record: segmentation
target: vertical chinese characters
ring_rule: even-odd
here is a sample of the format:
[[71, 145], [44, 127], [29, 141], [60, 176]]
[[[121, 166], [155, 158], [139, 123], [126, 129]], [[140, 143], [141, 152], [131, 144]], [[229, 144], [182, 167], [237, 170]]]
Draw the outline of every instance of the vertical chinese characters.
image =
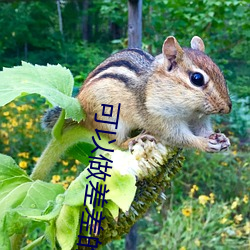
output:
[[[108, 202], [105, 198], [105, 194], [109, 192], [107, 188], [106, 184], [102, 184], [98, 181], [95, 186], [89, 179], [89, 182], [86, 186], [85, 190], [84, 205], [83, 203], [84, 209], [82, 213], [79, 232], [77, 245], [80, 246], [90, 247], [92, 250], [96, 249], [101, 242], [99, 241], [98, 237], [92, 237], [91, 235], [93, 234], [97, 236], [104, 230], [100, 223], [105, 219], [102, 213], [103, 208], [105, 203], [107, 204]], [[93, 177], [105, 183], [106, 178], [112, 176], [108, 173], [108, 169], [112, 168], [111, 164], [113, 161], [101, 154], [98, 156], [89, 156], [89, 166], [87, 170], [89, 174], [86, 179]], [[102, 104], [102, 115], [104, 120], [98, 119], [96, 113], [94, 118], [95, 122], [102, 123], [110, 124], [110, 126], [114, 126], [115, 130], [118, 128], [118, 124], [121, 104], [119, 102], [117, 109], [116, 116], [114, 119], [113, 112], [113, 105]], [[96, 147], [91, 152], [93, 153], [98, 150], [101, 150], [107, 152], [113, 152], [113, 149], [105, 148], [98, 144], [101, 139], [100, 133], [107, 134], [111, 134], [115, 136], [116, 132], [97, 129], [95, 129], [98, 140], [98, 143], [94, 135], [92, 138], [93, 142]], [[92, 212], [87, 208], [87, 204], [92, 205]], [[110, 144], [114, 143], [117, 139], [113, 139], [108, 142]], [[108, 120], [105, 120], [105, 117], [108, 117]]]

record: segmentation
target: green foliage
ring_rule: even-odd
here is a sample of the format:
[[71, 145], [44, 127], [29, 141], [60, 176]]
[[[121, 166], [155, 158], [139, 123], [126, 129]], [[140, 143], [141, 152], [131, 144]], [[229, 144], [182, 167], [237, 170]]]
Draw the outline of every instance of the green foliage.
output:
[[78, 122], [84, 118], [82, 109], [77, 99], [71, 97], [73, 89], [74, 81], [70, 71], [63, 67], [59, 65], [55, 66], [51, 65], [46, 66], [34, 66], [30, 64], [23, 62], [22, 66], [18, 66], [11, 69], [4, 68], [2, 72], [0, 72], [1, 83], [0, 84], [0, 98], [1, 100], [0, 105], [2, 106], [10, 102], [20, 95], [31, 94], [35, 93], [47, 98], [48, 102], [54, 106], [58, 106], [64, 109], [66, 113], [65, 118], [71, 118], [74, 120], [78, 121]]
[[10, 249], [9, 241], [9, 237], [15, 233], [21, 233], [24, 227], [28, 225], [30, 222], [27, 218], [30, 214], [35, 215], [42, 213], [50, 201], [55, 199], [56, 196], [64, 191], [62, 187], [58, 185], [37, 181], [32, 182], [25, 172], [21, 170], [13, 160], [13, 159], [5, 155], [0, 154], [1, 162], [0, 168], [1, 178], [0, 184], [1, 188], [1, 206], [0, 219], [1, 241], [0, 240], [1, 249]]
[[[216, 127], [231, 135], [232, 151], [224, 154], [210, 155], [197, 152], [187, 153], [183, 173], [174, 181], [172, 192], [166, 192], [168, 204], [164, 204], [161, 213], [152, 210], [141, 224], [141, 230], [146, 232], [141, 235], [140, 249], [158, 249], [166, 246], [170, 249], [185, 247], [195, 249], [201, 244], [199, 248], [214, 248], [215, 244], [221, 249], [237, 248], [244, 249], [247, 231], [249, 236], [249, 225], [244, 218], [249, 215], [243, 200], [249, 189], [249, 104], [250, 87], [249, 62], [250, 32], [249, 21], [249, 1], [225, 1], [207, 0], [199, 1], [143, 0], [143, 48], [154, 54], [159, 53], [164, 39], [169, 35], [175, 35], [182, 46], [188, 46], [192, 35], [199, 35], [204, 39], [206, 51], [218, 64], [225, 74], [233, 100], [233, 110], [229, 116], [216, 117]], [[91, 0], [87, 10], [82, 10], [82, 0], [75, 1], [62, 1], [61, 7], [63, 23], [63, 35], [59, 30], [57, 7], [55, 1], [3, 1], [0, 6], [0, 67], [19, 65], [22, 60], [43, 65], [59, 63], [71, 69], [76, 82], [79, 87], [90, 71], [113, 51], [127, 47], [127, 1]], [[0, 127], [0, 152], [12, 155], [20, 167], [29, 173], [37, 161], [40, 153], [47, 140], [47, 135], [40, 130], [40, 117], [45, 109], [44, 100], [35, 95], [18, 98], [19, 100], [1, 108]], [[51, 176], [51, 182], [60, 184], [67, 188], [86, 166], [86, 158], [77, 158], [85, 163], [85, 165], [70, 158], [66, 157], [59, 161]], [[215, 204], [202, 206], [196, 198], [190, 199], [187, 195], [195, 184], [199, 186], [199, 195], [214, 193], [216, 197]], [[42, 235], [45, 229], [40, 222], [33, 222], [29, 229], [27, 243], [31, 240], [43, 240], [43, 250], [51, 247], [45, 244]], [[1, 183], [6, 192], [29, 178], [25, 176], [18, 178], [10, 177], [13, 182], [7, 181]], [[60, 212], [61, 205], [54, 206], [53, 203], [48, 206], [50, 219]], [[46, 236], [51, 242], [55, 242], [54, 224], [46, 228]], [[83, 16], [88, 16], [88, 39], [83, 41]], [[26, 221], [21, 221], [18, 213], [8, 214], [9, 221], [15, 221], [25, 226]], [[110, 244], [109, 249], [124, 249], [124, 240]], [[182, 214], [182, 209], [192, 206], [192, 218]], [[227, 212], [227, 222], [223, 224], [217, 221]], [[243, 214], [243, 220], [237, 224], [233, 216]], [[230, 209], [234, 201], [238, 204], [236, 209]], [[202, 228], [209, 217], [206, 227], [207, 236]], [[116, 213], [114, 208], [110, 207], [114, 218]], [[6, 239], [5, 235], [0, 233], [1, 241]], [[228, 209], [222, 210], [226, 204]], [[80, 146], [79, 156], [82, 152]], [[73, 147], [69, 155], [72, 155]]]
[[[80, 85], [90, 71], [114, 50], [127, 46], [127, 1], [96, 0], [90, 1], [88, 7], [84, 10], [81, 0], [75, 1], [66, 1], [61, 4], [63, 27], [63, 35], [59, 30], [59, 23], [56, 3], [52, 1], [15, 1], [2, 3], [0, 7], [0, 27], [2, 31], [0, 35], [0, 66], [13, 66], [19, 64], [21, 60], [44, 65], [48, 63], [53, 64], [59, 63], [70, 68]], [[249, 85], [249, 61], [250, 25], [248, 21], [249, 11], [249, 5], [247, 1], [225, 1], [207, 0], [192, 2], [185, 0], [177, 1], [163, 0], [144, 0], [143, 5], [143, 40], [144, 48], [155, 54], [160, 53], [161, 47], [164, 40], [168, 35], [175, 35], [182, 45], [188, 46], [192, 35], [199, 35], [204, 39], [207, 53], [217, 62], [224, 72], [232, 93], [244, 97], [248, 96], [250, 92]], [[83, 42], [84, 19], [87, 23], [88, 40]], [[111, 43], [113, 40], [122, 42], [121, 44]]]
[[138, 249], [148, 249], [152, 250], [159, 249], [164, 249], [168, 250], [175, 249], [182, 249], [180, 250], [190, 249], [247, 249], [249, 246], [248, 238], [250, 226], [249, 222], [245, 216], [247, 214], [242, 211], [247, 209], [247, 204], [241, 200], [237, 200], [237, 209], [231, 204], [214, 201], [210, 196], [202, 195], [197, 199], [186, 198], [182, 205], [180, 205], [176, 210], [169, 210], [164, 214], [154, 213], [152, 217], [146, 217], [147, 224], [150, 224], [150, 226], [142, 230], [140, 234], [143, 240], [140, 243]]
[[223, 70], [229, 85], [230, 92], [245, 97], [250, 95], [249, 77], [249, 65], [250, 29], [250, 25], [247, 20], [250, 13], [249, 5], [248, 1], [218, 1], [214, 0], [192, 1], [183, 0], [179, 1], [163, 1], [159, 0], [155, 1], [144, 1], [144, 12], [149, 14], [144, 16], [144, 43], [151, 51], [159, 53], [163, 42], [166, 36], [173, 35], [177, 37], [181, 45], [188, 46], [193, 35], [198, 35], [204, 39], [207, 53], [216, 61]]

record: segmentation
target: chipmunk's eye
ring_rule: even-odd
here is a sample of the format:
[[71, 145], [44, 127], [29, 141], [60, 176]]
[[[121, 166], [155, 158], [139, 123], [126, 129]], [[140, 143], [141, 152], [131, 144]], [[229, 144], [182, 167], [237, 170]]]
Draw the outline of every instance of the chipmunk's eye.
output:
[[200, 87], [204, 85], [204, 78], [202, 74], [198, 72], [194, 72], [196, 73], [191, 73], [190, 78], [191, 82], [196, 86]]

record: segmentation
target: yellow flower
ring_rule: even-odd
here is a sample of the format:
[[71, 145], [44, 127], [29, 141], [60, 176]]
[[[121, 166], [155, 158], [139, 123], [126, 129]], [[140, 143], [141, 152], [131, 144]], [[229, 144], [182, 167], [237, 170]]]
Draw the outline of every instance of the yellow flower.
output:
[[3, 141], [3, 142], [5, 145], [9, 145], [9, 139], [8, 138], [4, 138]]
[[192, 198], [195, 192], [199, 190], [199, 187], [197, 185], [193, 185], [189, 193], [189, 196]]
[[234, 156], [237, 155], [237, 150], [233, 150], [235, 151], [232, 151], [232, 153]]
[[4, 117], [5, 116], [9, 116], [9, 112], [8, 111], [4, 111], [6, 112], [3, 112]]
[[61, 175], [53, 175], [52, 178], [51, 182], [54, 183], [55, 183], [59, 182], [61, 177], [59, 176]]
[[249, 200], [249, 199], [248, 195], [244, 195], [243, 200], [244, 203], [247, 204]]
[[75, 164], [79, 165], [80, 164], [82, 163], [78, 160], [75, 160]]
[[74, 164], [71, 168], [71, 171], [76, 172], [77, 170], [76, 164], [75, 166]]
[[243, 220], [243, 218], [242, 214], [238, 214], [240, 215], [235, 215], [234, 218], [235, 223], [238, 224]]
[[26, 104], [19, 106], [17, 106], [17, 109], [20, 113], [20, 111], [24, 111], [30, 109], [34, 109], [32, 107]]
[[17, 156], [25, 158], [29, 158], [29, 152], [21, 152], [17, 154], [19, 155]]
[[192, 213], [192, 209], [189, 207], [184, 208], [182, 210], [182, 214], [187, 217], [189, 217]]
[[197, 237], [194, 242], [197, 247], [200, 247], [201, 243], [199, 239]]
[[13, 127], [17, 127], [18, 125], [17, 121], [15, 119], [11, 121], [12, 128]]
[[69, 183], [65, 182], [64, 181], [63, 186], [66, 191], [67, 187], [68, 189]]
[[26, 169], [28, 167], [28, 163], [25, 161], [21, 161], [20, 163], [19, 161], [19, 165], [22, 169]]
[[227, 165], [228, 167], [228, 163], [226, 162], [221, 162], [221, 165], [226, 167]]
[[213, 200], [215, 200], [215, 196], [214, 193], [210, 193], [209, 195], [210, 199], [210, 203], [212, 204], [216, 201]]
[[231, 207], [231, 209], [235, 209], [239, 204], [239, 199], [237, 196], [235, 200], [232, 204]]
[[200, 204], [202, 204], [204, 206], [210, 199], [208, 196], [204, 195], [200, 195], [198, 198]]
[[186, 250], [186, 247], [182, 246], [179, 250]]
[[7, 132], [3, 130], [0, 130], [0, 133], [1, 137], [8, 138], [8, 136], [9, 136]]
[[66, 179], [67, 182], [71, 182], [76, 178], [73, 176], [67, 176]]
[[242, 234], [241, 230], [236, 230], [236, 236], [241, 237], [243, 233]]
[[62, 160], [62, 164], [65, 166], [68, 166], [69, 163], [66, 161]]
[[250, 222], [249, 221], [247, 222], [246, 223], [244, 227], [244, 230], [246, 234], [250, 234]]
[[220, 221], [220, 224], [225, 224], [226, 223], [228, 219], [224, 217], [224, 219], [223, 217]]
[[26, 127], [27, 129], [31, 129], [33, 125], [33, 121], [31, 120], [27, 122], [26, 123]]
[[11, 103], [8, 105], [12, 108], [15, 108], [16, 106], [16, 104], [12, 102], [13, 103]]
[[36, 162], [38, 161], [39, 157], [32, 157], [33, 161]]

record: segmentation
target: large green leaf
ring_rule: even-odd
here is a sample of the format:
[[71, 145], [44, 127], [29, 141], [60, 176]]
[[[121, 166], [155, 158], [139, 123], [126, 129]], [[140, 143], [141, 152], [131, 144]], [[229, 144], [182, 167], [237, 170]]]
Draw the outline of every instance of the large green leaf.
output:
[[[86, 168], [70, 185], [68, 189], [67, 189], [65, 193], [65, 197], [64, 204], [66, 204], [72, 206], [83, 206], [85, 194], [85, 191], [86, 185], [89, 183], [90, 179], [95, 187], [97, 180], [99, 179], [93, 178], [86, 179], [86, 178], [89, 174], [89, 173]], [[87, 205], [91, 212], [93, 208], [91, 204], [90, 205], [87, 198]]]
[[[123, 175], [118, 171], [113, 169], [110, 171], [111, 177], [107, 178], [105, 183], [106, 183], [109, 190], [110, 190], [105, 196], [106, 199], [110, 199], [111, 200], [121, 208], [123, 212], [124, 212], [128, 211], [131, 204], [134, 198], [136, 190], [136, 181], [135, 176], [129, 174]], [[116, 214], [112, 211], [111, 212], [112, 214]]]
[[[64, 189], [61, 185], [43, 182], [39, 180], [35, 181], [31, 180], [24, 171], [20, 169], [11, 157], [4, 155], [0, 155], [0, 202], [1, 206], [0, 213], [0, 249], [9, 249], [9, 237], [15, 233], [21, 233], [23, 228], [29, 224], [33, 220], [41, 221], [42, 224], [45, 221], [55, 220], [59, 213], [62, 206], [63, 199], [57, 198], [58, 195], [64, 193]], [[37, 217], [41, 217], [47, 214], [47, 218], [35, 218]]]
[[36, 93], [44, 97], [54, 106], [59, 106], [65, 110], [66, 114], [66, 118], [71, 118], [74, 120], [79, 121], [83, 119], [84, 117], [83, 111], [80, 104], [76, 98], [71, 97], [73, 89], [74, 80], [70, 71], [64, 67], [60, 65], [49, 65], [45, 66], [33, 65], [22, 61], [22, 66], [17, 66], [13, 68], [4, 68], [2, 72], [0, 72], [0, 107], [8, 103], [13, 100], [17, 97], [23, 95]]
[[75, 144], [67, 150], [66, 154], [80, 161], [86, 165], [88, 165], [89, 161], [89, 156], [93, 156], [96, 155], [90, 152], [97, 147], [92, 144], [87, 143], [83, 142], [78, 142], [80, 143]]
[[79, 219], [80, 207], [74, 207], [66, 205], [64, 205], [61, 210], [60, 214], [58, 217], [56, 221], [56, 237], [60, 245], [61, 249], [67, 250], [71, 250], [74, 245], [77, 236], [77, 232], [79, 221]]
[[57, 195], [64, 192], [64, 188], [60, 185], [51, 183], [48, 183], [38, 180], [34, 182], [33, 182], [28, 191], [25, 197], [20, 205], [20, 207], [24, 208], [27, 210], [31, 208], [36, 209], [42, 212], [47, 206], [48, 201], [53, 200], [57, 197]]
[[[2, 154], [0, 154], [0, 181], [3, 180], [5, 180], [9, 178], [19, 176], [23, 176], [21, 175], [28, 177], [24, 170], [23, 170], [18, 166], [14, 160], [14, 159], [9, 156]], [[0, 189], [1, 192], [3, 190], [1, 189]], [[31, 179], [30, 180], [31, 182]]]
[[16, 176], [18, 177], [13, 177], [3, 180], [0, 181], [0, 200], [6, 196], [14, 189], [18, 186], [26, 182], [30, 182], [31, 181], [28, 177], [24, 176]]

